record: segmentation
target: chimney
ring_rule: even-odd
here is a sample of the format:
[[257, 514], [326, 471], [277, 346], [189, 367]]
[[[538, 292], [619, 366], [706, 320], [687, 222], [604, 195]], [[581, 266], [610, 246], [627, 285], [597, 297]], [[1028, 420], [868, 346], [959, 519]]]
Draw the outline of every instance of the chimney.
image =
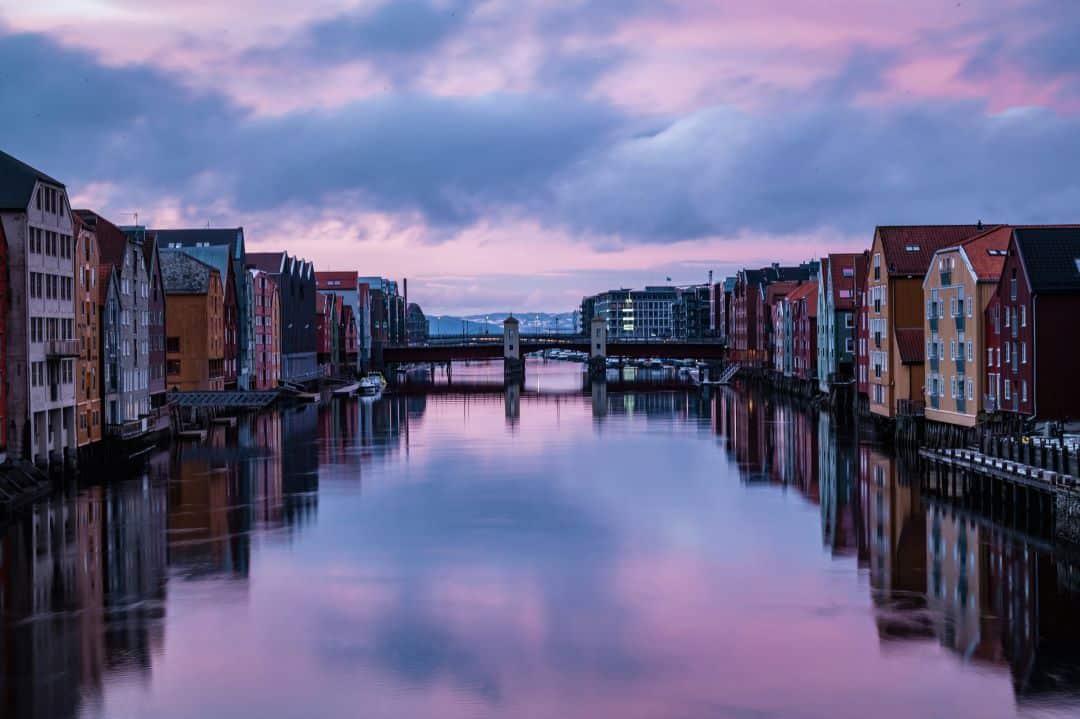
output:
[[977, 224], [977, 229], [980, 231], [984, 230], [983, 229], [983, 224], [981, 220], [982, 219], [980, 219]]

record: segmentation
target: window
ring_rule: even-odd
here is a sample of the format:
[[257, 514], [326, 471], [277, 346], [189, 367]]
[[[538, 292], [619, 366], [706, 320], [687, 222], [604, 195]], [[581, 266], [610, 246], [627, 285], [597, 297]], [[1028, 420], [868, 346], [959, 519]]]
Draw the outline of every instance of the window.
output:
[[993, 357], [993, 348], [987, 348], [987, 362], [988, 366], [993, 366], [994, 362]]
[[873, 277], [875, 280], [880, 279], [880, 275], [881, 261], [880, 253], [875, 253], [873, 257]]
[[1021, 401], [1026, 402], [1028, 398], [1028, 387], [1027, 380], [1022, 380], [1021, 385]]
[[167, 375], [172, 376], [179, 375], [181, 372], [181, 364], [180, 360], [167, 360], [166, 365], [166, 371]]
[[1021, 343], [1020, 347], [1021, 351], [1021, 362], [1025, 364], [1027, 363], [1026, 341], [1022, 342]]
[[1004, 345], [1005, 355], [1004, 359], [1006, 363], [1010, 362], [1010, 343], [1005, 343]]
[[974, 387], [972, 379], [967, 379], [967, 400], [974, 400]]
[[1020, 305], [1020, 326], [1025, 328], [1027, 324], [1026, 321], [1026, 305]]
[[1006, 379], [1003, 385], [1003, 390], [1005, 400], [1011, 399], [1011, 380]]
[[1003, 312], [1004, 318], [1004, 325], [1006, 328], [1010, 327], [1010, 312], [1008, 307], [1005, 307]]
[[176, 336], [166, 337], [166, 351], [170, 353], [180, 353], [180, 337]]

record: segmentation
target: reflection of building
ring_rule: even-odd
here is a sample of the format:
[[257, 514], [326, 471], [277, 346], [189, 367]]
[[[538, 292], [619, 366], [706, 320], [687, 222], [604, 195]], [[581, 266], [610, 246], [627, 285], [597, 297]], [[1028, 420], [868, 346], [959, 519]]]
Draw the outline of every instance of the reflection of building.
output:
[[855, 487], [855, 450], [853, 438], [839, 436], [831, 413], [820, 412], [818, 422], [818, 445], [817, 466], [820, 480], [822, 527], [823, 544], [836, 556], [854, 554], [857, 546], [857, 522], [854, 491]]
[[996, 638], [982, 620], [985, 598], [986, 547], [981, 542], [982, 537], [974, 521], [959, 518], [945, 507], [931, 505], [927, 510], [927, 584], [928, 604], [934, 619], [934, 631], [941, 643], [967, 657], [994, 658]]
[[862, 516], [862, 533], [859, 550], [860, 559], [869, 565], [870, 580], [875, 602], [879, 608], [877, 619], [879, 634], [886, 639], [931, 635], [931, 630], [924, 612], [926, 601], [926, 516], [922, 505], [917, 483], [902, 481], [898, 475], [897, 460], [870, 446], [862, 445], [859, 449], [859, 499]]
[[16, 717], [66, 718], [81, 715], [84, 702], [97, 700], [105, 674], [121, 669], [126, 675], [149, 670], [152, 652], [161, 649], [165, 575], [164, 484], [149, 480], [85, 489], [76, 497], [60, 497], [35, 505], [29, 515], [7, 529], [0, 539], [0, 604], [4, 611], [0, 649], [0, 683], [5, 711]]

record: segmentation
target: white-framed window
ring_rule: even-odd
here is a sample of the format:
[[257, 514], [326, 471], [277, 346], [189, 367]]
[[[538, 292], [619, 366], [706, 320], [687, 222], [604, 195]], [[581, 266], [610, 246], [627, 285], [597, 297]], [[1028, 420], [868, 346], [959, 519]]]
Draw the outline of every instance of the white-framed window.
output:
[[1026, 305], [1020, 305], [1020, 327], [1026, 327]]
[[1003, 392], [1005, 400], [1011, 399], [1011, 380], [1006, 379], [1003, 384]]
[[969, 340], [967, 342], [967, 362], [973, 362], [974, 358], [974, 348], [973, 341]]
[[974, 387], [972, 379], [967, 379], [967, 400], [974, 400]]
[[992, 367], [994, 363], [993, 352], [993, 348], [987, 347], [987, 364]]
[[1028, 388], [1027, 379], [1021, 381], [1021, 401], [1026, 402], [1028, 398]]
[[1025, 364], [1027, 363], [1027, 353], [1026, 348], [1027, 346], [1026, 341], [1022, 341], [1020, 346], [1021, 350], [1021, 362]]
[[1004, 360], [1006, 363], [1010, 362], [1010, 343], [1005, 343], [1004, 345], [1005, 353]]

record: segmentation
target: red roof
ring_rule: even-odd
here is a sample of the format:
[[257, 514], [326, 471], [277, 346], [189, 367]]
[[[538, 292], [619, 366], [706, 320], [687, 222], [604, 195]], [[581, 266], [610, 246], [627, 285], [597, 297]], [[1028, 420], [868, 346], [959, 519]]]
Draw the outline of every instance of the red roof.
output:
[[933, 255], [942, 248], [957, 245], [976, 234], [981, 233], [989, 226], [967, 225], [924, 225], [920, 226], [879, 226], [876, 231], [881, 240], [885, 257], [884, 261], [889, 275], [925, 275], [931, 264]]
[[[317, 285], [317, 289], [321, 290], [339, 288], [355, 289], [357, 284], [358, 275], [358, 271], [316, 271], [315, 276]], [[335, 282], [340, 284], [329, 285], [329, 282]]]
[[802, 284], [796, 289], [786, 296], [787, 302], [794, 302], [800, 300], [806, 300], [807, 312], [809, 316], [817, 317], [817, 302], [818, 284], [816, 280], [812, 280]]
[[246, 253], [246, 262], [248, 267], [252, 267], [271, 274], [279, 274], [282, 268], [282, 264], [286, 256], [286, 252], [258, 252], [258, 253]]
[[782, 298], [799, 286], [799, 283], [792, 281], [784, 281], [780, 282], [775, 282], [765, 286], [765, 304], [771, 308], [778, 298]]
[[[834, 253], [823, 259], [822, 277], [829, 273], [831, 277], [831, 283], [833, 295], [833, 305], [838, 310], [853, 310], [855, 306], [854, 299], [858, 290], [859, 278], [865, 275], [867, 263], [867, 257], [865, 253]], [[842, 271], [846, 268], [853, 269], [853, 275], [849, 277], [844, 276]], [[840, 297], [840, 290], [849, 290], [850, 294], [847, 298]]]
[[977, 280], [999, 281], [1003, 267], [1005, 256], [1012, 234], [1012, 226], [999, 226], [979, 234], [963, 242], [960, 246], [963, 250], [975, 272]]
[[924, 341], [924, 332], [922, 328], [898, 328], [894, 330], [902, 363], [906, 365], [923, 363], [925, 354]]

